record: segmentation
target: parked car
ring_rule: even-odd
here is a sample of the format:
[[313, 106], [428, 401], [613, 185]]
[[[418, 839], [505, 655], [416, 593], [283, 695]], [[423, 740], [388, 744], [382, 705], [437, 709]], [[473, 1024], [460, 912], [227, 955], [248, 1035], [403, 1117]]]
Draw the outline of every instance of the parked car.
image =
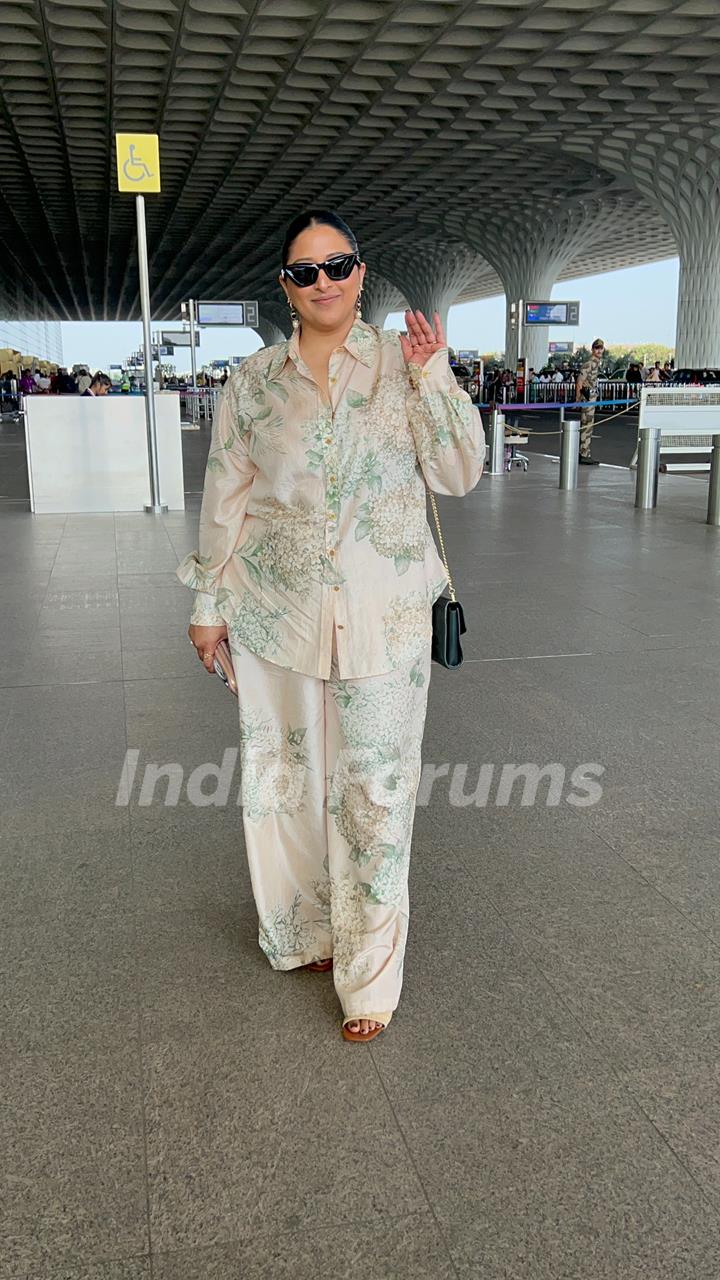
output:
[[669, 383], [664, 385], [681, 386], [690, 386], [695, 385], [699, 386], [720, 384], [720, 369], [714, 368], [683, 368], [674, 371]]

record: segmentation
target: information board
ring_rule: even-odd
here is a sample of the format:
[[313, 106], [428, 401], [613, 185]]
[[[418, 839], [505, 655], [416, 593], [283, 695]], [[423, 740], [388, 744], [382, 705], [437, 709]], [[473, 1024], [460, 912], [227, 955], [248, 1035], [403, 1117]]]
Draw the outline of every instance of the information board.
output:
[[525, 303], [525, 311], [524, 324], [529, 325], [579, 325], [579, 301], [562, 301], [544, 300], [542, 301], [529, 301]]
[[[189, 331], [161, 331], [161, 340], [164, 344], [176, 347], [191, 347]], [[196, 331], [195, 336], [195, 346], [199, 348], [200, 342], [200, 335]]]
[[249, 326], [254, 328], [258, 323], [258, 303], [246, 301], [201, 300], [196, 303], [196, 320], [199, 325]]

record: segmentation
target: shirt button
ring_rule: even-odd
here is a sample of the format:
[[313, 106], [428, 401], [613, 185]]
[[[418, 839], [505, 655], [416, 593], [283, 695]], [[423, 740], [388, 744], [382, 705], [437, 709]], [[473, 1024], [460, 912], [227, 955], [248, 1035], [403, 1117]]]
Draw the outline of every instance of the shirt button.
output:
[[339, 624], [339, 623], [335, 625], [337, 629], [344, 629], [344, 624]]
[[335, 520], [336, 516], [334, 512], [330, 511], [326, 513], [329, 520]]
[[333, 588], [334, 591], [336, 592], [340, 591], [340, 587], [337, 585], [336, 584]]
[[335, 383], [337, 379], [335, 375], [333, 375], [329, 377], [329, 382], [331, 383]]
[[335, 550], [331, 548], [331, 549], [328, 550], [328, 554], [331, 558], [335, 556]]
[[331, 483], [335, 483], [337, 479], [338, 478], [334, 475], [330, 475], [328, 478]]
[[332, 435], [327, 437], [326, 436], [324, 442], [327, 444], [331, 444], [333, 443], [333, 439]]

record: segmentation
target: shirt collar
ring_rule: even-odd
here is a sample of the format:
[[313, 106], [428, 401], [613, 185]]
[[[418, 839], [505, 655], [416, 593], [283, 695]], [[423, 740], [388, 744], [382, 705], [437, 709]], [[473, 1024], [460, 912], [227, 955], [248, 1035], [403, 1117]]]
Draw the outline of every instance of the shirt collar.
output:
[[[375, 328], [358, 318], [354, 322], [342, 346], [346, 350], [364, 365], [368, 366], [372, 365], [379, 340]], [[301, 359], [299, 348], [299, 329], [295, 329], [290, 338], [279, 345], [277, 352], [268, 366], [267, 374], [270, 379], [277, 377], [284, 367], [289, 357], [297, 366]]]

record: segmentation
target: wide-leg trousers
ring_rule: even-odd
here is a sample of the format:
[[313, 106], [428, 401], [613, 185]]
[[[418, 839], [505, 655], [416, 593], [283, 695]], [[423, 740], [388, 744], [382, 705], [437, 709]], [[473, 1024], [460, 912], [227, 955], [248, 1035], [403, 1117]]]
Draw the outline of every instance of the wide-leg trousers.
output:
[[287, 970], [332, 956], [335, 987], [346, 1019], [361, 1017], [387, 1021], [399, 1002], [409, 915], [408, 870], [430, 671], [430, 648], [413, 662], [382, 675], [353, 679], [339, 679], [335, 653], [328, 681], [292, 672], [233, 644], [240, 718], [241, 797], [246, 850], [259, 923], [259, 944], [274, 969]]

